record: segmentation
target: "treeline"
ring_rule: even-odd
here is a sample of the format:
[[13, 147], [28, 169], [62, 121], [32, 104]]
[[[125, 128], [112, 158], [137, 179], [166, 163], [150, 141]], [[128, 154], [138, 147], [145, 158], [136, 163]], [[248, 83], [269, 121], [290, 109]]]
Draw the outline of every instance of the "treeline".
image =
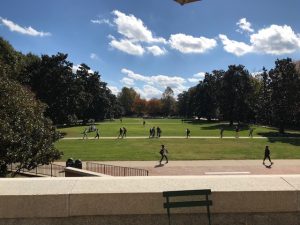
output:
[[275, 63], [275, 67], [268, 72], [264, 67], [261, 73], [253, 76], [241, 65], [230, 65], [227, 71], [219, 70], [215, 70], [210, 73], [206, 73], [204, 80], [199, 82], [196, 86], [178, 95], [177, 106], [178, 114], [185, 117], [192, 117], [196, 116], [200, 118], [217, 119], [225, 121], [229, 121], [231, 126], [234, 122], [257, 123], [279, 127], [279, 132], [283, 134], [286, 127], [300, 128], [300, 83], [299, 62], [295, 63], [290, 58], [278, 60]]
[[59, 53], [51, 56], [47, 55], [43, 55], [40, 57], [36, 55], [30, 54], [25, 55], [14, 50], [10, 44], [0, 37], [0, 75], [16, 81], [34, 93], [37, 99], [48, 105], [45, 111], [45, 116], [49, 118], [56, 124], [72, 124], [79, 120], [85, 122], [90, 119], [99, 120], [116, 116], [120, 116], [121, 110], [116, 98], [107, 87], [107, 84], [101, 80], [101, 75], [97, 72], [92, 72], [87, 65], [81, 64], [75, 72], [72, 63], [67, 60], [67, 54]]

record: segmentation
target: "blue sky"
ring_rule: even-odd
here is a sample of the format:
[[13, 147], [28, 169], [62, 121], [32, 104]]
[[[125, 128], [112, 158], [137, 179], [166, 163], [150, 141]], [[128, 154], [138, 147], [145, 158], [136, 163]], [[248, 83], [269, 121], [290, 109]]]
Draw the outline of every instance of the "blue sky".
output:
[[58, 52], [69, 53], [69, 59], [75, 66], [81, 63], [85, 63], [90, 66], [93, 71], [100, 71], [102, 81], [107, 82], [111, 90], [115, 93], [124, 86], [135, 88], [144, 98], [160, 97], [166, 87], [170, 86], [176, 94], [196, 85], [199, 80], [203, 78], [203, 73], [218, 69], [226, 70], [228, 65], [235, 64], [243, 64], [252, 73], [260, 72], [264, 65], [267, 69], [273, 68], [275, 59], [289, 57], [295, 60], [300, 60], [300, 0], [253, 0], [249, 1], [237, 0], [205, 0], [181, 6], [172, 0], [55, 0], [48, 1], [32, 0], [21, 1], [17, 0], [2, 0], [0, 10], [0, 35], [11, 43], [15, 49], [24, 53], [45, 54], [53, 55]]

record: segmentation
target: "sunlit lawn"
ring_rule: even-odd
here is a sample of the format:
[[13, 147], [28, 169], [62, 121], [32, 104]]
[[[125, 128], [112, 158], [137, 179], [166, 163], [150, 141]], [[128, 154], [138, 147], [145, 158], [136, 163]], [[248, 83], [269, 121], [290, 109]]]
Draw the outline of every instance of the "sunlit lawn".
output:
[[[122, 122], [119, 120], [96, 123], [96, 127], [100, 130], [100, 137], [117, 137], [119, 133], [119, 128], [124, 126], [128, 129], [127, 136], [130, 137], [136, 136], [145, 138], [133, 139], [106, 139], [94, 140], [95, 132], [88, 133], [89, 140], [61, 140], [56, 143], [56, 147], [65, 153], [62, 160], [72, 157], [77, 159], [86, 160], [158, 160], [160, 156], [158, 152], [161, 144], [165, 144], [170, 153], [169, 156], [171, 160], [189, 160], [212, 159], [262, 159], [265, 145], [269, 145], [271, 150], [272, 158], [283, 159], [289, 159], [300, 158], [300, 131], [287, 131], [291, 134], [299, 138], [270, 138], [279, 135], [276, 129], [259, 126], [252, 126], [254, 129], [253, 136], [265, 136], [269, 138], [263, 139], [183, 139], [176, 138], [170, 139], [149, 139], [149, 128], [159, 126], [162, 130], [162, 136], [180, 136], [184, 137], [186, 128], [191, 129], [191, 136], [215, 136], [219, 137], [220, 133], [220, 128], [224, 126], [224, 137], [235, 136], [234, 127], [229, 127], [227, 123], [219, 123], [215, 122], [211, 123], [206, 122], [192, 123], [183, 122], [179, 119], [145, 119], [147, 125], [143, 126], [143, 118], [124, 118]], [[64, 133], [66, 137], [82, 137], [82, 132], [88, 126], [77, 126], [68, 128], [60, 129], [60, 132]], [[241, 126], [240, 137], [248, 136], [249, 132], [249, 126]]]
[[300, 158], [300, 139], [280, 139], [282, 138], [268, 139], [148, 139], [130, 139], [96, 140], [92, 139], [88, 140], [61, 140], [56, 143], [56, 147], [60, 150], [64, 152], [63, 161], [71, 157], [75, 159], [88, 160], [157, 160], [161, 157], [158, 152], [161, 144], [165, 144], [169, 151], [169, 158], [172, 160], [190, 160], [213, 159], [262, 159], [265, 145], [269, 145], [271, 150], [271, 157], [279, 159], [293, 159]]
[[[179, 119], [145, 119], [147, 125], [143, 126], [143, 118], [124, 118], [122, 122], [119, 120], [96, 123], [96, 127], [100, 130], [100, 135], [103, 137], [117, 137], [119, 133], [119, 128], [124, 126], [127, 130], [127, 136], [149, 136], [149, 130], [151, 127], [155, 127], [159, 126], [162, 131], [162, 136], [185, 136], [185, 131], [188, 127], [191, 131], [191, 136], [220, 136], [220, 128], [224, 126], [224, 137], [229, 136], [234, 136], [235, 134], [234, 127], [229, 127], [227, 123], [210, 123], [206, 122], [194, 123], [184, 123]], [[60, 129], [59, 128], [60, 132], [64, 133], [66, 137], [81, 137], [84, 130], [88, 126], [75, 126], [77, 127], [72, 127]], [[272, 128], [268, 128], [259, 126], [250, 126], [254, 128], [253, 136], [272, 136], [276, 135], [277, 130]], [[248, 136], [249, 132], [249, 126], [241, 126], [240, 136]], [[87, 134], [90, 138], [95, 136], [95, 132], [91, 132]], [[296, 133], [300, 135], [300, 131]]]

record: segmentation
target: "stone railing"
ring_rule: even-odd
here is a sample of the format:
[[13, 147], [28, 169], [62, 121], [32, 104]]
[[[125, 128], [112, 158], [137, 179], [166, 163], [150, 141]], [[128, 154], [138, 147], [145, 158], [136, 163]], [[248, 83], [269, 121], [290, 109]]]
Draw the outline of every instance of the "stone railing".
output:
[[[300, 188], [300, 175], [246, 176], [235, 175], [237, 176], [188, 176], [146, 177], [123, 177], [119, 178], [111, 177], [31, 178], [16, 178], [0, 179], [0, 225], [13, 224], [28, 225], [58, 224], [67, 225], [97, 225], [101, 224], [110, 225], [168, 225], [166, 212], [163, 207], [164, 199], [162, 195], [162, 191], [202, 189], [212, 189], [211, 198], [214, 204], [211, 208], [213, 225], [300, 225], [300, 201], [298, 197]], [[172, 210], [172, 214], [174, 225], [184, 224], [188, 225], [201, 224], [207, 224], [205, 208], [188, 208]]]

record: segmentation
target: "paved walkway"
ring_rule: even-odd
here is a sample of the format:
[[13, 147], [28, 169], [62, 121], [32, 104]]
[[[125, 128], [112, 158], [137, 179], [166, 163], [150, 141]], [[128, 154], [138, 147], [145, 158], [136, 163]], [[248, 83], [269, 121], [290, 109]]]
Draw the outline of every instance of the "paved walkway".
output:
[[[158, 161], [99, 161], [97, 162], [100, 163], [111, 165], [145, 169], [149, 171], [149, 176], [181, 175], [240, 175], [238, 174], [247, 175], [276, 174], [300, 174], [300, 160], [299, 159], [295, 160], [273, 160], [274, 164], [270, 167], [262, 165], [262, 160], [206, 160], [184, 161], [171, 161], [167, 164], [159, 165]], [[60, 164], [65, 165], [65, 162], [57, 162], [54, 164]], [[265, 164], [269, 165], [268, 160]], [[83, 161], [83, 167], [85, 164]]]

